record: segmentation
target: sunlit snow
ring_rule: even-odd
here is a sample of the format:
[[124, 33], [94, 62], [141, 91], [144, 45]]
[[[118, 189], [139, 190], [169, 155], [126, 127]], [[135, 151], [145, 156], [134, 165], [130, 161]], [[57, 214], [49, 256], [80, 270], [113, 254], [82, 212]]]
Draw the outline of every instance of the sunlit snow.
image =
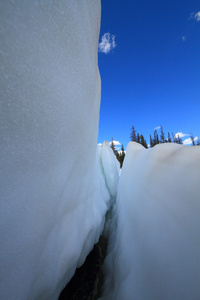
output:
[[71, 278], [76, 270], [84, 261], [103, 231], [106, 213], [111, 207], [110, 216], [114, 216], [106, 224], [110, 239], [108, 255], [104, 266], [105, 274], [104, 299], [115, 300], [144, 300], [167, 299], [196, 300], [200, 298], [200, 148], [174, 144], [163, 144], [147, 150], [137, 143], [129, 143], [123, 168], [119, 179], [119, 165], [108, 142], [104, 142], [102, 146], [97, 146], [100, 99], [100, 80], [97, 59], [101, 7], [99, 0], [47, 1], [13, 1], [0, 1], [0, 57], [1, 61], [0, 118], [1, 141], [0, 146], [1, 159], [0, 176], [0, 299], [19, 300], [56, 300], [64, 286]]
[[0, 175], [1, 191], [0, 242], [0, 299], [18, 300], [29, 299], [57, 299], [61, 290], [74, 274], [76, 267], [81, 265], [101, 234], [110, 196], [106, 187], [98, 165], [97, 142], [100, 99], [100, 80], [97, 62], [98, 41], [100, 22], [100, 1], [26, 1], [0, 1], [0, 15], [1, 29], [0, 33], [1, 83], [0, 95], [1, 99], [0, 118], [1, 141], [0, 145], [1, 161]]
[[200, 150], [199, 146], [191, 147], [175, 144], [160, 144], [149, 150], [134, 142], [130, 142], [127, 148], [126, 157], [119, 182], [116, 207], [117, 225], [110, 230], [116, 236], [109, 247], [110, 251], [105, 266], [106, 274], [105, 295], [103, 299], [118, 300], [174, 299], [197, 300], [200, 296], [200, 241], [199, 237], [200, 227]]

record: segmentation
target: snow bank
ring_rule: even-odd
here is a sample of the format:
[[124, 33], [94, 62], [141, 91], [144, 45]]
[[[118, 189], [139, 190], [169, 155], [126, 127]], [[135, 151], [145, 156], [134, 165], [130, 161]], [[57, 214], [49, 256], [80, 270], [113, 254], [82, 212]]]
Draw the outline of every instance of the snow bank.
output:
[[81, 265], [102, 231], [109, 195], [101, 176], [96, 149], [98, 129], [100, 98], [100, 78], [97, 63], [97, 55], [100, 20], [100, 1], [80, 0], [66, 1], [26, 1], [0, 1], [0, 36], [1, 84], [0, 95], [1, 99], [0, 118], [1, 139], [0, 146], [1, 160], [0, 177], [1, 191], [0, 242], [0, 299], [56, 299], [66, 283], [72, 276], [76, 267]]
[[100, 163], [102, 167], [102, 172], [104, 180], [105, 178], [105, 183], [111, 196], [116, 198], [117, 192], [118, 181], [119, 179], [120, 165], [110, 146], [109, 142], [105, 141], [104, 142], [102, 146], [99, 146], [99, 151]]
[[200, 241], [199, 237], [200, 227], [200, 147], [190, 147], [174, 144], [162, 144], [148, 150], [131, 141], [128, 146], [121, 176], [119, 182], [117, 200], [117, 227], [115, 244], [110, 245], [110, 252], [107, 258], [106, 268], [107, 276], [105, 287], [105, 299], [118, 300], [175, 299], [195, 300], [200, 299]]

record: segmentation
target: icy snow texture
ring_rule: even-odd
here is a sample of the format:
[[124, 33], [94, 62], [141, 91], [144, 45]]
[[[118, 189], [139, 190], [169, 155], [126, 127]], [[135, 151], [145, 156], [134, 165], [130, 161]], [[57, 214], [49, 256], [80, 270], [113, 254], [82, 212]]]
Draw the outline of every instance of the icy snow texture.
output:
[[108, 275], [105, 283], [106, 295], [103, 299], [116, 300], [153, 300], [157, 299], [168, 300], [174, 299], [179, 300], [200, 300], [200, 180], [200, 148], [184, 146], [175, 144], [162, 144], [148, 150], [136, 143], [131, 142], [128, 146], [118, 188], [116, 217], [118, 221], [115, 244], [110, 245], [110, 252], [106, 260], [105, 269]]
[[110, 146], [109, 142], [105, 141], [104, 141], [103, 145], [98, 147], [99, 149], [99, 155], [101, 163], [102, 169], [103, 178], [105, 179], [105, 182], [109, 192], [112, 197], [116, 197], [117, 193], [117, 188], [119, 177], [120, 165]]
[[100, 80], [97, 62], [97, 55], [100, 20], [100, 0], [73, 0], [49, 1], [45, 0], [25, 1], [27, 0], [15, 1], [0, 1], [0, 58], [1, 62], [0, 117], [1, 140], [0, 144], [1, 162], [0, 175], [1, 193], [0, 240], [0, 299], [35, 299], [56, 299], [67, 281], [72, 277], [76, 267], [82, 264], [86, 256], [98, 239], [102, 229], [109, 196], [100, 172], [96, 148], [97, 140], [100, 99]]

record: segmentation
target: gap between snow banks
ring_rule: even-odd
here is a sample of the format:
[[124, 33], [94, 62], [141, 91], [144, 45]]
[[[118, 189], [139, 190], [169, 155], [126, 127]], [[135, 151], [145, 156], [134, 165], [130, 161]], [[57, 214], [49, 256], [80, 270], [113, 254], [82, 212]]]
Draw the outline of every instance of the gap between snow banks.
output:
[[119, 178], [119, 163], [116, 158], [108, 142], [104, 142], [102, 146], [98, 146], [98, 158], [100, 170], [101, 177], [110, 195], [110, 199], [107, 203], [108, 207], [108, 210], [105, 217], [105, 223], [103, 231], [98, 243], [94, 247], [93, 249], [87, 257], [84, 263], [81, 267], [77, 269], [75, 274], [71, 280], [67, 285], [60, 295], [59, 300], [71, 299], [78, 300], [83, 299], [94, 300], [99, 298], [102, 291], [102, 287], [104, 280], [104, 276], [101, 269], [106, 255], [108, 241], [110, 237], [110, 229], [114, 226], [110, 225], [113, 223], [113, 207], [116, 201], [117, 187], [118, 182]]
[[[117, 161], [108, 143], [106, 142], [99, 149], [99, 160], [103, 177], [110, 194], [117, 196], [117, 202], [113, 196], [110, 202], [103, 233], [103, 238], [109, 241], [106, 257], [103, 268], [104, 278], [103, 287], [104, 295], [98, 300], [130, 300], [135, 299], [139, 300], [172, 299], [198, 300], [200, 295], [199, 279], [200, 259], [200, 245], [199, 241], [200, 219], [200, 191], [199, 187], [200, 177], [200, 147], [190, 147], [174, 144], [159, 145], [151, 149], [147, 150], [137, 143], [129, 143], [123, 168], [118, 186], [119, 171]], [[101, 279], [98, 286], [98, 293], [95, 289], [88, 299], [97, 299], [101, 289], [102, 277], [98, 273], [95, 280]]]

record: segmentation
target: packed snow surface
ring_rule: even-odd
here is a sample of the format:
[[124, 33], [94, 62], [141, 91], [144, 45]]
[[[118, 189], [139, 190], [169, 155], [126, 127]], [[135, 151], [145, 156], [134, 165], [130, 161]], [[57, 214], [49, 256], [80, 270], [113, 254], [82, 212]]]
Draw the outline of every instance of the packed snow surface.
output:
[[[97, 149], [97, 141], [100, 99], [100, 80], [97, 62], [97, 55], [100, 20], [100, 0], [25, 1], [0, 1], [0, 53], [1, 87], [0, 128], [1, 132], [0, 151], [1, 155], [0, 182], [0, 299], [19, 300], [52, 300], [57, 299], [61, 290], [74, 274], [76, 267], [80, 266], [91, 249], [98, 240], [104, 225], [106, 210], [113, 204], [114, 217], [109, 223], [111, 236], [106, 268], [105, 298], [111, 300], [153, 300], [157, 299], [196, 300], [200, 299], [200, 168], [200, 148], [168, 144], [159, 145], [149, 150], [135, 143], [129, 143], [121, 176], [119, 181], [119, 165], [107, 142]], [[112, 204], [117, 195], [117, 203]]]
[[116, 236], [109, 248], [110, 252], [107, 257], [105, 268], [107, 274], [104, 299], [115, 300], [153, 300], [157, 299], [196, 300], [200, 299], [200, 147], [191, 147], [175, 144], [160, 144], [148, 150], [134, 142], [128, 144], [125, 160], [118, 187], [116, 208], [117, 230], [113, 227], [111, 231]]
[[102, 173], [103, 177], [105, 180], [105, 182], [110, 194], [113, 198], [116, 197], [117, 193], [117, 188], [119, 177], [120, 169], [120, 165], [110, 146], [109, 142], [105, 141], [103, 144], [103, 146], [98, 146], [99, 150], [99, 156], [101, 163], [100, 165], [102, 166]]
[[100, 20], [100, 1], [96, 0], [26, 1], [27, 0], [15, 1], [0, 1], [0, 38], [1, 82], [0, 97], [1, 101], [0, 114], [0, 124], [1, 136], [0, 149], [1, 157], [0, 180], [1, 187], [0, 194], [1, 199], [0, 234], [0, 300], [57, 299], [61, 290], [74, 274], [76, 267], [81, 265], [101, 234], [110, 196], [101, 172], [102, 166], [98, 164], [97, 141], [100, 99], [100, 78], [97, 63], [97, 55]]

